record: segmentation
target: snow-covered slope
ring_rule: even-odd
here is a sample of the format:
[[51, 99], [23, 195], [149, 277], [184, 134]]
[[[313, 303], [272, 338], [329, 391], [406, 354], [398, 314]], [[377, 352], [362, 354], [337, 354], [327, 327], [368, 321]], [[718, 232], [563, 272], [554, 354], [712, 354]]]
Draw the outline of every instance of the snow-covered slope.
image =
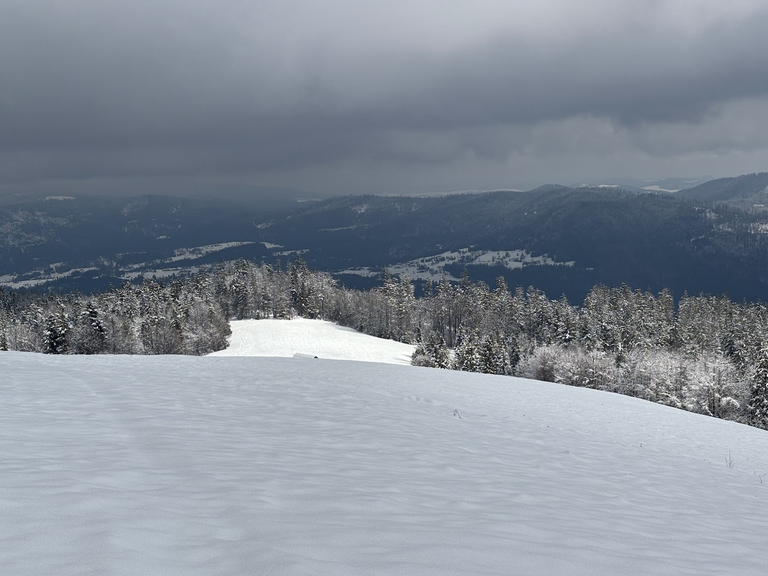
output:
[[295, 355], [315, 356], [326, 359], [369, 361], [409, 365], [415, 346], [365, 335], [350, 328], [343, 327], [326, 321], [296, 318], [291, 320], [277, 320], [273, 319], [232, 321], [230, 324], [232, 332], [227, 349], [210, 354], [216, 356], [238, 356], [291, 357]]
[[60, 357], [0, 352], [0, 573], [16, 575], [352, 575], [546, 575], [691, 574], [764, 575], [768, 560], [768, 464], [767, 432], [616, 395], [518, 379], [392, 365], [297, 358]]

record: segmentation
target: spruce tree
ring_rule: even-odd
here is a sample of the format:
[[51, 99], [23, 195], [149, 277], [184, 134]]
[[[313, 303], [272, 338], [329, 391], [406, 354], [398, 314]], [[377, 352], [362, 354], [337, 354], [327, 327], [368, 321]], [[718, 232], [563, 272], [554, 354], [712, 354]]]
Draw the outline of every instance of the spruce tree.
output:
[[430, 334], [426, 342], [422, 340], [417, 343], [416, 348], [412, 356], [412, 365], [419, 366], [433, 367], [447, 369], [451, 368], [451, 358], [450, 353], [442, 336], [438, 333], [433, 331]]
[[485, 336], [479, 350], [480, 369], [483, 373], [501, 375], [509, 375], [512, 371], [512, 364], [510, 360], [507, 342], [502, 334], [496, 332]]
[[754, 370], [750, 389], [749, 412], [750, 421], [752, 425], [764, 429], [768, 429], [768, 342], [764, 342], [758, 354], [757, 361]]
[[480, 337], [478, 331], [474, 329], [471, 333], [462, 335], [458, 346], [455, 351], [455, 368], [461, 371], [474, 372], [481, 372], [480, 351], [479, 345]]
[[45, 323], [44, 340], [45, 353], [52, 354], [63, 354], [68, 351], [67, 336], [70, 330], [69, 318], [63, 306], [56, 312], [50, 314], [47, 318]]

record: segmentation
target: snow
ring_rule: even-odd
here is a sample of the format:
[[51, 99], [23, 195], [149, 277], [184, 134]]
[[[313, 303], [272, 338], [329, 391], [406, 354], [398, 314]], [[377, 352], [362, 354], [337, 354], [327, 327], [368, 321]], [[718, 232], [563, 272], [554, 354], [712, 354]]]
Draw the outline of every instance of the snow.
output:
[[442, 575], [763, 575], [768, 562], [766, 501], [768, 497], [768, 432], [617, 395], [519, 379], [393, 365], [305, 358], [60, 356], [0, 351], [0, 573], [19, 576], [120, 575]]
[[310, 249], [297, 249], [295, 250], [287, 250], [278, 252], [274, 252], [273, 255], [278, 256], [285, 256], [298, 255], [298, 256], [309, 253]]
[[[231, 248], [254, 244], [251, 240], [240, 242], [227, 242], [174, 250], [174, 256], [149, 262], [143, 262], [124, 267], [125, 272], [120, 277], [125, 280], [133, 280], [138, 277], [157, 278], [164, 278], [198, 272], [201, 268], [196, 266], [156, 268], [149, 267], [164, 264], [170, 264], [200, 258], [209, 254]], [[0, 275], [0, 286], [9, 287], [13, 289], [34, 287], [77, 274], [99, 270], [95, 267], [84, 267], [61, 271], [57, 269], [67, 264], [63, 262], [49, 264], [54, 273], [50, 273], [46, 270], [39, 270], [24, 275], [24, 277], [35, 275], [36, 277], [29, 279], [21, 279], [16, 275]], [[167, 238], [167, 236], [159, 236], [157, 240]]]
[[650, 186], [645, 186], [641, 187], [645, 190], [650, 191], [655, 191], [672, 193], [677, 192], [680, 190], [678, 189], [671, 189], [663, 188], [657, 185], [648, 185]]
[[177, 276], [183, 276], [191, 273], [193, 274], [199, 272], [202, 268], [199, 266], [185, 266], [187, 267], [164, 268], [159, 268], [153, 269], [149, 268], [121, 274], [120, 279], [131, 281], [137, 278], [154, 278], [158, 279], [165, 278], [169, 278]]
[[[230, 248], [251, 245], [255, 243], [251, 241], [242, 241], [238, 242], [227, 242], [174, 250], [174, 257], [157, 259], [151, 262], [143, 262], [123, 267], [122, 279], [131, 281], [139, 277], [154, 278], [164, 278], [198, 272], [201, 268], [197, 266], [173, 267], [159, 267], [164, 264], [172, 264], [187, 260], [194, 260], [216, 252], [222, 251]], [[157, 239], [162, 239], [168, 237], [162, 236]]]
[[[458, 264], [469, 265], [501, 266], [511, 270], [520, 269], [529, 265], [563, 266], [570, 267], [575, 266], [575, 261], [560, 262], [546, 255], [534, 256], [528, 251], [523, 249], [499, 250], [492, 251], [486, 250], [471, 250], [471, 248], [463, 248], [456, 251], [448, 251], [398, 264], [391, 264], [386, 267], [391, 274], [400, 276], [407, 275], [412, 279], [439, 281], [444, 278], [450, 281], [457, 282], [461, 279], [445, 271], [445, 266]], [[347, 269], [336, 272], [336, 274], [348, 274], [369, 277], [380, 275], [369, 267]]]
[[239, 356], [292, 357], [296, 354], [327, 359], [367, 361], [408, 365], [416, 346], [365, 335], [350, 328], [342, 327], [330, 322], [299, 318], [289, 320], [271, 319], [231, 321], [232, 332], [227, 349], [211, 354], [213, 356]]
[[174, 249], [174, 256], [161, 261], [167, 263], [185, 260], [196, 259], [212, 253], [224, 250], [230, 248], [255, 244], [251, 241], [241, 241], [237, 242], [227, 242], [207, 245], [190, 248]]
[[73, 268], [62, 272], [57, 272], [57, 267], [67, 263], [56, 263], [49, 266], [55, 271], [52, 273], [48, 273], [44, 270], [39, 270], [24, 274], [23, 276], [38, 275], [39, 277], [23, 280], [18, 280], [19, 275], [4, 275], [0, 276], [0, 286], [7, 287], [14, 289], [35, 287], [56, 280], [69, 277], [75, 274], [82, 274], [86, 272], [98, 270], [98, 268], [90, 267]]

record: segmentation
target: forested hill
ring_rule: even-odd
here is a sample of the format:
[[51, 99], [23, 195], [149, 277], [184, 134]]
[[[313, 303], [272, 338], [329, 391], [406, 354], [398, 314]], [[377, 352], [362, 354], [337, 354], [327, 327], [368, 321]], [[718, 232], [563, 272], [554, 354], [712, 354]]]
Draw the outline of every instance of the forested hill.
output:
[[684, 293], [726, 293], [737, 299], [764, 299], [768, 294], [768, 238], [763, 216], [716, 205], [699, 204], [667, 194], [640, 194], [604, 188], [570, 188], [550, 186], [528, 192], [497, 192], [475, 195], [457, 195], [440, 198], [344, 197], [317, 203], [263, 225], [261, 239], [280, 245], [283, 252], [300, 251], [312, 267], [360, 274], [389, 268], [395, 272], [405, 271], [412, 277], [438, 277], [443, 272], [458, 278], [465, 267], [471, 277], [491, 282], [501, 274], [510, 285], [534, 285], [553, 297], [564, 295], [579, 303], [594, 284], [627, 285], [656, 292], [667, 286], [678, 297]]
[[172, 267], [175, 273], [184, 273], [196, 266], [239, 258], [260, 259], [269, 255], [265, 248], [256, 242], [254, 222], [287, 211], [298, 204], [295, 196], [278, 197], [277, 191], [249, 199], [243, 194], [228, 193], [219, 198], [202, 198], [155, 195], [120, 197], [91, 195], [32, 197], [0, 196], [0, 284], [13, 288], [28, 287], [65, 292], [77, 289], [86, 292], [106, 289], [110, 284], [117, 285], [165, 265]]
[[[387, 268], [393, 275], [409, 275], [421, 287], [422, 281], [446, 278], [457, 282], [465, 269], [471, 278], [493, 284], [499, 275], [511, 286], [535, 286], [555, 299], [564, 294], [573, 302], [581, 302], [594, 284], [626, 285], [656, 293], [667, 286], [677, 299], [684, 293], [728, 294], [732, 299], [765, 300], [768, 296], [768, 211], [735, 209], [726, 204], [690, 200], [679, 193], [636, 193], [607, 188], [575, 188], [548, 186], [526, 192], [499, 192], [428, 197], [349, 196], [310, 202], [288, 199], [278, 206], [255, 199], [200, 199], [154, 196], [126, 198], [52, 197], [0, 204], [0, 287], [89, 292], [143, 277], [182, 275], [208, 265], [243, 257], [251, 261], [286, 264], [300, 256], [313, 268], [329, 271], [348, 286], [361, 288], [379, 285]], [[744, 176], [745, 182], [765, 175]]]
[[681, 197], [698, 201], [725, 203], [744, 208], [764, 208], [768, 203], [768, 173], [749, 174], [736, 177], [716, 179], [685, 190], [681, 190], [674, 195]]

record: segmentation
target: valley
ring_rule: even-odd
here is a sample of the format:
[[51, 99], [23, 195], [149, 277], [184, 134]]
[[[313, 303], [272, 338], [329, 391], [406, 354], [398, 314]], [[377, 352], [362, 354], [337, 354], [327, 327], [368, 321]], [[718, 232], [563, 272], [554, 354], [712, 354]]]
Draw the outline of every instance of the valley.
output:
[[[668, 287], [677, 298], [686, 293], [728, 294], [735, 299], [763, 299], [768, 293], [768, 213], [753, 205], [745, 209], [742, 198], [753, 198], [756, 187], [765, 187], [763, 175], [747, 175], [733, 179], [706, 183], [674, 193], [625, 191], [617, 188], [547, 186], [526, 192], [502, 191], [432, 197], [350, 196], [303, 202], [293, 196], [264, 206], [259, 198], [212, 199], [154, 196], [123, 198], [71, 197], [64, 199], [42, 198], [0, 205], [0, 286], [58, 291], [92, 291], [147, 278], [169, 278], [240, 259], [283, 266], [300, 256], [312, 269], [327, 270], [348, 287], [367, 288], [380, 284], [386, 271], [420, 281], [459, 280], [464, 274], [492, 285], [500, 275], [511, 286], [536, 286], [555, 299], [562, 295], [579, 303], [594, 284], [626, 285], [655, 292]], [[720, 190], [717, 201], [712, 201], [714, 189]]]

